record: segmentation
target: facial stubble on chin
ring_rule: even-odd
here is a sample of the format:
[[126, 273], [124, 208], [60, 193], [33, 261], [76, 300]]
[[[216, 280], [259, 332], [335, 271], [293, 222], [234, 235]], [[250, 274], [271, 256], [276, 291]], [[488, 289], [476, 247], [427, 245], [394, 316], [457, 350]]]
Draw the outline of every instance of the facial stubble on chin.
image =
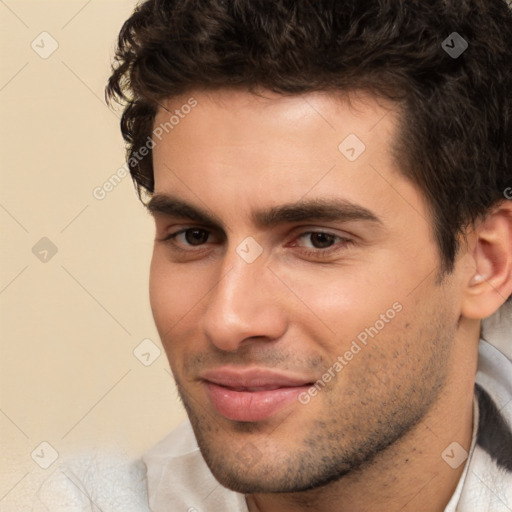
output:
[[[385, 450], [390, 449], [422, 420], [438, 397], [444, 385], [448, 371], [450, 346], [455, 334], [455, 328], [441, 311], [438, 317], [422, 330], [429, 329], [419, 340], [408, 341], [405, 336], [398, 341], [404, 355], [413, 351], [414, 343], [423, 343], [426, 349], [417, 363], [412, 362], [404, 375], [392, 383], [393, 387], [383, 385], [382, 379], [365, 370], [353, 375], [353, 382], [346, 382], [342, 388], [319, 393], [323, 400], [322, 414], [295, 424], [292, 409], [282, 424], [269, 428], [257, 423], [229, 422], [212, 414], [190, 397], [179, 379], [175, 377], [179, 394], [191, 423], [202, 455], [212, 473], [223, 486], [243, 494], [266, 493], [295, 493], [319, 488], [341, 479], [348, 474], [362, 471], [374, 462]], [[255, 446], [261, 457], [249, 466], [241, 454], [245, 444]], [[284, 450], [280, 440], [289, 438], [290, 434], [283, 433], [282, 428], [292, 429], [293, 434], [300, 432], [292, 449]], [[380, 364], [386, 364], [386, 358], [381, 355]], [[380, 358], [370, 358], [375, 366]], [[290, 407], [308, 407], [297, 403]], [[360, 370], [365, 366], [361, 359]], [[429, 345], [425, 339], [431, 340]]]

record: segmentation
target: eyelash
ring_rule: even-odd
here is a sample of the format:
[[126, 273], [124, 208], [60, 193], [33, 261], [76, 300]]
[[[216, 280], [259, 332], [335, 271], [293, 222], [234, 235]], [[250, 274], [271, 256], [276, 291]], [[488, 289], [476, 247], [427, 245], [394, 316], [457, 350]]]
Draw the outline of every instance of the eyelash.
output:
[[[342, 237], [333, 233], [322, 231], [307, 231], [299, 234], [296, 238], [299, 240], [309, 235], [318, 234], [323, 234], [332, 236], [339, 240], [338, 243], [331, 246], [325, 249], [302, 249], [302, 255], [313, 257], [327, 257], [331, 255], [331, 253], [339, 251], [343, 248], [354, 245], [354, 240]], [[199, 230], [211, 234], [211, 232], [205, 229], [199, 228], [189, 227], [170, 234], [159, 240], [161, 242], [171, 245], [174, 250], [187, 253], [195, 252], [195, 249], [184, 249], [177, 244], [175, 240], [179, 235], [192, 230]], [[343, 244], [340, 249], [339, 244]]]

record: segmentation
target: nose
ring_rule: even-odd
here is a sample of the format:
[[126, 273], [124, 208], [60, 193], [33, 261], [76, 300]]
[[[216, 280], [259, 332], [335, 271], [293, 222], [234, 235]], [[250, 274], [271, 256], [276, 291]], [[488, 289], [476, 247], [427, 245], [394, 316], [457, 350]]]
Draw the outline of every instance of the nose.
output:
[[221, 350], [233, 352], [239, 349], [242, 344], [252, 343], [256, 341], [273, 341], [281, 337], [287, 329], [287, 322], [285, 309], [281, 299], [283, 290], [278, 289], [283, 286], [267, 266], [266, 259], [262, 256], [252, 263], [246, 263], [233, 249], [225, 260], [217, 284], [205, 299], [206, 305], [201, 319], [203, 332], [209, 341]]

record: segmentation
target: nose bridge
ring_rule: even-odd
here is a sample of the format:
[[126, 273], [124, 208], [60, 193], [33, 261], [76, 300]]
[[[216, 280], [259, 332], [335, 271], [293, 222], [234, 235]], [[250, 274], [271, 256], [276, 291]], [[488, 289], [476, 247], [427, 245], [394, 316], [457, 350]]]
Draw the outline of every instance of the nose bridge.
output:
[[[237, 261], [232, 264], [218, 284], [214, 292], [214, 307], [219, 308], [226, 313], [236, 313], [241, 319], [245, 316], [246, 312], [251, 311], [253, 315], [258, 307], [258, 303], [262, 302], [262, 294], [263, 288], [261, 280], [262, 275], [265, 271], [264, 265], [252, 264], [248, 264], [242, 261]], [[258, 286], [258, 276], [260, 279], [260, 286]]]
[[[244, 258], [244, 254], [231, 249], [229, 256], [225, 257], [219, 279], [206, 300], [206, 307], [202, 319], [202, 324], [205, 335], [222, 350], [236, 350], [241, 343], [248, 338], [253, 337], [272, 339], [280, 336], [285, 328], [284, 311], [279, 309], [275, 293], [276, 282], [267, 266], [266, 257], [260, 256], [251, 261]], [[238, 249], [247, 249], [243, 242]]]

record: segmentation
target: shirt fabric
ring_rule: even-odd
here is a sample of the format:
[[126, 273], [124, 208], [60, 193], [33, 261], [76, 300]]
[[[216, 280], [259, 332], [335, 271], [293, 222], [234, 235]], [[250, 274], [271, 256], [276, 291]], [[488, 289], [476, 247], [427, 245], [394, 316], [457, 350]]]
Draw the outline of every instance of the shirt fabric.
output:
[[[201, 455], [190, 422], [186, 420], [137, 460], [131, 461], [112, 456], [76, 458], [60, 466], [39, 490], [33, 512], [81, 512], [98, 510], [112, 512], [249, 512], [244, 495], [226, 489], [216, 481]], [[512, 357], [508, 357], [496, 347], [512, 346], [512, 304], [506, 304], [492, 317], [483, 322], [475, 387], [473, 433], [471, 445], [464, 469], [455, 491], [443, 512], [512, 512]]]

